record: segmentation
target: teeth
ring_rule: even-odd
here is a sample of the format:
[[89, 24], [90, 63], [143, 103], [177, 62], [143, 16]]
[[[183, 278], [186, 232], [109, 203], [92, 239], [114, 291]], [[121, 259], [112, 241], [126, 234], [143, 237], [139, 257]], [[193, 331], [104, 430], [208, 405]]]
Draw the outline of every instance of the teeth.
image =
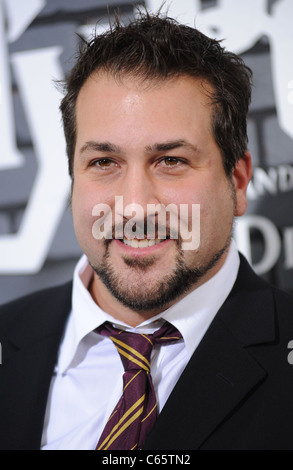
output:
[[153, 239], [147, 240], [149, 239], [140, 240], [134, 239], [132, 240], [124, 238], [123, 240], [124, 244], [125, 244], [134, 248], [146, 248], [152, 246], [153, 246], [159, 243], [164, 240], [158, 239]]

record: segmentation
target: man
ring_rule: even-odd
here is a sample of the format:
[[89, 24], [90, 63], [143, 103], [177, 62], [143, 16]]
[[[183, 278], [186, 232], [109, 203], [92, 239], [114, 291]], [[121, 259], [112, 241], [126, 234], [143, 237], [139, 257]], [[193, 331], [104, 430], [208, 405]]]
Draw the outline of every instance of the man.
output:
[[[31, 295], [1, 308], [0, 325], [3, 363], [0, 369], [0, 448], [5, 449], [165, 449], [293, 449], [291, 431], [293, 371], [288, 361], [288, 342], [293, 339], [293, 297], [268, 285], [254, 274], [231, 240], [234, 218], [244, 214], [247, 206], [246, 191], [251, 175], [251, 157], [247, 149], [246, 121], [251, 91], [251, 73], [240, 58], [224, 50], [217, 41], [207, 38], [195, 29], [180, 25], [173, 20], [145, 14], [126, 26], [116, 23], [110, 31], [86, 44], [66, 82], [66, 94], [61, 104], [72, 183], [72, 211], [76, 235], [85, 255], [76, 267], [73, 283]], [[190, 236], [196, 232], [192, 208], [200, 207], [200, 243], [191, 249], [184, 249], [183, 229], [173, 237], [172, 212], [187, 206], [186, 225]], [[151, 345], [147, 358], [134, 344], [137, 339]], [[165, 236], [161, 231], [160, 213], [170, 205], [171, 210], [165, 221]], [[132, 220], [134, 208], [143, 210], [127, 232], [126, 227]], [[138, 225], [144, 229], [139, 237], [136, 230]], [[149, 220], [155, 227], [150, 236]], [[159, 332], [167, 328], [168, 335]]]

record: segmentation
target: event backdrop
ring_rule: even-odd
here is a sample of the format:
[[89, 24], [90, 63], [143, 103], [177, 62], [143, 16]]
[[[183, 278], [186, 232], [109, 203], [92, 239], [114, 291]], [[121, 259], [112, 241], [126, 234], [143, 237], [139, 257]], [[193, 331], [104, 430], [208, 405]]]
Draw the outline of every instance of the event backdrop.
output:
[[[134, 14], [133, 1], [121, 0], [0, 0], [0, 304], [26, 293], [70, 279], [76, 262], [81, 254], [74, 235], [69, 205], [70, 181], [68, 176], [64, 141], [58, 105], [62, 96], [53, 81], [62, 79], [74, 63], [75, 51], [80, 40], [76, 33], [89, 37], [98, 21], [98, 28], [103, 32], [108, 26], [108, 19], [118, 6], [126, 23]], [[226, 47], [242, 55], [254, 73], [253, 99], [249, 119], [249, 145], [253, 155], [254, 173], [249, 189], [249, 208], [246, 216], [239, 220], [235, 234], [239, 249], [246, 254], [257, 273], [280, 287], [293, 291], [293, 27], [293, 0], [175, 0], [165, 2], [162, 10], [169, 8], [169, 15], [186, 24], [195, 25], [208, 35], [224, 40]], [[138, 3], [156, 12], [161, 5], [162, 0], [147, 0]]]

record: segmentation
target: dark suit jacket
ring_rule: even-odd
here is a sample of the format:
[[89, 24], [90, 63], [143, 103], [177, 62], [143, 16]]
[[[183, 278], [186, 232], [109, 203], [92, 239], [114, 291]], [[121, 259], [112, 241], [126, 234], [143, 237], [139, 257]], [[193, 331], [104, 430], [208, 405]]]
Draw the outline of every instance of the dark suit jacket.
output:
[[[288, 360], [288, 344], [293, 338], [293, 296], [268, 285], [254, 274], [246, 261], [242, 258], [238, 277], [233, 289], [186, 368], [161, 413], [145, 445], [145, 450], [250, 450], [293, 449], [293, 367]], [[2, 345], [2, 364], [0, 368], [0, 450], [39, 450], [49, 386], [66, 322], [71, 306], [71, 283], [57, 288], [47, 290], [31, 295], [0, 308], [0, 341]]]

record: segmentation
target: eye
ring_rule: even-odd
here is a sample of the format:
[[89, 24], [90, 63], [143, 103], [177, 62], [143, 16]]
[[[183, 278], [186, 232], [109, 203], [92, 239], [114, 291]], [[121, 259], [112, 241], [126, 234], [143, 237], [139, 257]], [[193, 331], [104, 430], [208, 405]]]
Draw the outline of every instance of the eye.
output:
[[164, 160], [165, 164], [168, 166], [174, 166], [178, 164], [178, 159], [174, 157], [166, 157]]
[[92, 162], [91, 165], [91, 166], [95, 166], [104, 169], [109, 168], [115, 164], [112, 160], [107, 158], [102, 158], [104, 159], [99, 159]]
[[161, 164], [165, 167], [171, 168], [178, 167], [184, 164], [184, 161], [181, 159], [177, 157], [173, 157], [172, 156], [168, 157], [164, 157], [164, 158], [160, 160], [160, 164]]

